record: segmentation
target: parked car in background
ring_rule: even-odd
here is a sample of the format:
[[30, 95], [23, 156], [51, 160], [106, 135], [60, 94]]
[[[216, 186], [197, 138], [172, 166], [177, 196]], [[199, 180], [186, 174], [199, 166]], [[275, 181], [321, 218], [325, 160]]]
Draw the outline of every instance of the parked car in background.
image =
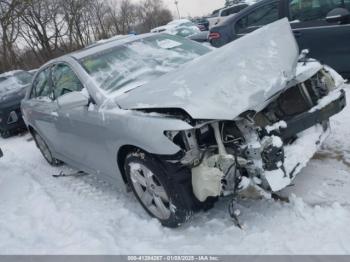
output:
[[350, 0], [263, 0], [248, 7], [233, 17], [232, 17], [215, 27], [211, 28], [209, 36], [209, 40], [212, 45], [216, 47], [220, 47], [265, 25], [284, 17], [288, 18], [294, 34], [300, 49], [309, 49], [309, 57], [313, 57], [331, 66], [345, 77], [350, 77]]
[[26, 128], [22, 118], [22, 115], [20, 109], [20, 104], [25, 95], [27, 88], [31, 82], [32, 78], [32, 74], [25, 71], [20, 70], [16, 70], [2, 74], [0, 74], [0, 133], [2, 137], [7, 137], [15, 132], [24, 130]]
[[193, 19], [192, 22], [196, 24], [198, 28], [202, 31], [208, 31], [209, 29], [209, 22], [207, 18], [204, 17], [202, 18]]
[[209, 21], [209, 29], [214, 26], [224, 21], [229, 17], [232, 15], [237, 13], [249, 6], [249, 5], [245, 3], [242, 3], [238, 4], [227, 7], [220, 9], [214, 11], [211, 16], [206, 19]]
[[208, 38], [209, 34], [209, 31], [203, 31], [201, 32], [190, 36], [187, 38], [197, 42], [202, 43], [207, 42], [209, 44]]
[[195, 34], [199, 33], [200, 31], [199, 27], [188, 19], [178, 19], [180, 20], [175, 20], [170, 22], [166, 25], [155, 28], [150, 31], [153, 33], [159, 33], [161, 32], [179, 36], [184, 37], [188, 37]]
[[[52, 165], [58, 165], [62, 161], [82, 171], [99, 175], [115, 183], [125, 183], [131, 188], [139, 202], [150, 215], [159, 219], [164, 226], [175, 227], [188, 220], [195, 211], [208, 206], [214, 199], [231, 194], [235, 196], [245, 191], [268, 194], [280, 190], [289, 185], [314, 154], [329, 132], [329, 118], [343, 109], [345, 105], [345, 95], [342, 89], [343, 79], [331, 69], [323, 66], [316, 61], [304, 59], [298, 63], [299, 52], [287, 20], [280, 20], [224, 47], [213, 50], [188, 39], [167, 34], [149, 34], [108, 42], [52, 60], [40, 68], [22, 103], [23, 116], [28, 127], [45, 159]], [[303, 144], [308, 144], [306, 152], [300, 152]]]

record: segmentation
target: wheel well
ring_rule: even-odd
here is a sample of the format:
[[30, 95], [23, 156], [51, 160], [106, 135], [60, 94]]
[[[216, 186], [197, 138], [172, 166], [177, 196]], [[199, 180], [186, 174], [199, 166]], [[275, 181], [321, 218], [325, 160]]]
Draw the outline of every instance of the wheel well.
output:
[[139, 150], [143, 150], [135, 146], [129, 145], [125, 145], [121, 147], [118, 152], [117, 159], [118, 167], [123, 179], [124, 183], [127, 184], [127, 178], [125, 173], [124, 166], [125, 160], [128, 153], [134, 151]]

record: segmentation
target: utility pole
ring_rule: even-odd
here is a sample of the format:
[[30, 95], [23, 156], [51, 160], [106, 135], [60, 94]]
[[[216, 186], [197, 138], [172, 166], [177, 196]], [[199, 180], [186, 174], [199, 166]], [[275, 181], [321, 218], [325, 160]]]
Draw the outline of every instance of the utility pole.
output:
[[181, 18], [178, 6], [178, 2], [179, 1], [175, 0], [175, 2], [174, 2], [176, 6], [179, 18], [180, 20]]

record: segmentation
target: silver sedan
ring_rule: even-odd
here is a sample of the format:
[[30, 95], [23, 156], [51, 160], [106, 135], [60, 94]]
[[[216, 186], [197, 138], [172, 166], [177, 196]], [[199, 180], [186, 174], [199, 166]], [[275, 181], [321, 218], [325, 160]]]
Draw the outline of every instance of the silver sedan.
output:
[[[176, 227], [188, 220], [195, 211], [210, 208], [219, 196], [247, 194], [264, 195], [271, 194], [289, 185], [301, 169], [313, 155], [328, 133], [329, 117], [341, 111], [345, 105], [345, 94], [340, 88], [343, 82], [337, 73], [313, 60], [302, 57], [303, 61], [298, 62], [299, 52], [287, 21], [281, 20], [242, 38], [218, 50], [213, 50], [190, 40], [165, 34], [150, 34], [127, 37], [98, 44], [48, 62], [37, 73], [22, 105], [24, 119], [45, 159], [52, 165], [67, 164], [87, 173], [97, 174], [114, 183], [124, 184], [131, 188], [139, 202], [150, 215], [160, 220], [164, 226]], [[308, 145], [303, 154], [298, 153], [303, 144]]]

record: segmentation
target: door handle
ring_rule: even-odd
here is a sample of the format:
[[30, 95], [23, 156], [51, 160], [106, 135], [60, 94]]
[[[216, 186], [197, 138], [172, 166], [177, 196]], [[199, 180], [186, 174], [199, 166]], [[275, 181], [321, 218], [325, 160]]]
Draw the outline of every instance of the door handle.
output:
[[302, 35], [301, 31], [293, 31], [295, 37], [300, 37]]

